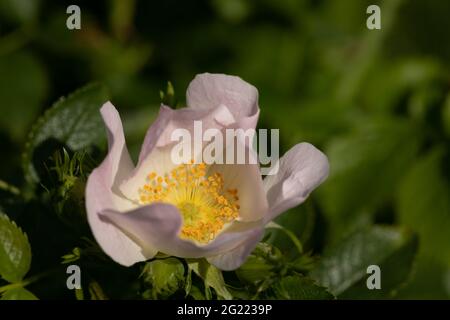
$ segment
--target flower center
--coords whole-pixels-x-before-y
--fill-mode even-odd
[[[182,216],[183,222],[180,234],[181,238],[191,239],[203,244],[210,242],[223,230],[227,223],[230,223],[239,217],[239,208],[240,210],[238,192],[237,188],[225,190],[223,176],[219,173],[215,173],[211,175],[207,175],[207,169],[205,163],[195,164],[192,162],[188,164],[182,164],[173,169],[170,173],[160,176],[153,172],[148,175],[146,184],[139,189],[140,203],[144,205],[156,202],[165,202],[175,205],[179,210]]]

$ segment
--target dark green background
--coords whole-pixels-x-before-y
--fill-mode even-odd
[[[398,298],[450,298],[450,292],[450,72],[450,2],[445,0],[325,1],[301,0],[129,1],[70,1],[0,0],[0,179],[20,186],[24,182],[19,160],[28,132],[40,114],[62,95],[66,95],[89,82],[100,82],[106,85],[123,119],[130,151],[136,156],[145,131],[158,110],[160,89],[164,89],[168,80],[173,83],[180,105],[184,104],[186,86],[197,73],[214,72],[238,75],[259,88],[261,113],[260,127],[280,129],[282,153],[301,140],[313,143],[329,156],[331,167],[330,177],[304,206],[287,213],[278,220],[297,234],[309,249],[318,254],[353,230],[372,223],[401,225],[419,233],[419,252],[410,283],[399,290]],[[69,31],[66,27],[66,6],[77,3],[81,8],[82,30]],[[366,27],[366,9],[369,4],[381,5],[382,30],[369,31]]]

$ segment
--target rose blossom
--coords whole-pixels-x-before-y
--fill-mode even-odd
[[[148,130],[141,149],[137,166],[133,164],[126,146],[121,120],[117,111],[109,101],[100,110],[108,132],[109,151],[105,159],[89,176],[86,189],[86,204],[88,220],[95,238],[107,255],[120,264],[127,266],[152,258],[159,252],[183,258],[205,258],[212,264],[223,270],[232,270],[239,267],[261,239],[265,225],[285,211],[303,202],[314,188],[326,179],[329,169],[328,160],[324,154],[309,143],[298,143],[280,159],[278,172],[263,179],[258,164],[207,164],[193,161],[179,165],[173,163],[170,156],[173,143],[170,139],[172,132],[179,127],[192,130],[194,121],[202,121],[203,127],[223,130],[227,128],[255,129],[259,113],[257,89],[238,77],[218,74],[200,74],[192,81],[187,90],[187,108],[174,110],[162,104],[158,117]]]

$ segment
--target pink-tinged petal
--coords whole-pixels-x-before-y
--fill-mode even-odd
[[[160,252],[175,256],[187,258],[197,258],[213,256],[224,253],[237,247],[258,229],[262,230],[262,222],[243,223],[235,222],[208,244],[204,245],[197,244],[190,240],[181,239],[179,236],[182,224],[182,219],[180,213],[176,207],[172,205],[163,203],[155,203],[147,206],[140,207],[124,213],[112,210],[105,210],[101,214],[105,221],[110,221],[120,228],[142,246],[144,247],[148,244],[156,246]]]
[[[161,105],[159,113],[156,119],[147,132],[140,152],[138,165],[147,158],[154,148],[156,146],[162,147],[173,143],[171,136],[173,131],[177,129],[186,129],[193,134],[194,126],[194,121],[201,121],[203,130],[210,128],[216,128],[220,129],[236,122],[232,114],[225,105],[221,105],[216,108],[207,110],[196,110],[188,108],[177,109],[175,110],[165,105]],[[248,126],[249,119],[243,124]],[[253,116],[250,124],[254,121]]]
[[[212,264],[218,268],[225,271],[229,271],[234,270],[240,267],[245,261],[249,255],[260,241],[264,233],[264,229],[255,229],[253,233],[248,235],[240,245],[233,249],[225,253],[207,258],[208,262]]]
[[[141,148],[138,165],[131,176],[135,176],[151,168],[142,168],[145,161],[156,146],[163,147],[174,143],[171,138],[174,130],[182,128],[188,130],[193,136],[194,126],[194,121],[201,121],[203,131],[211,128],[215,128],[221,130],[226,127],[248,129],[255,129],[259,117],[258,96],[258,92],[255,87],[247,83],[238,77],[218,74],[203,74],[196,77],[189,86],[187,93],[188,108],[174,110],[169,107],[162,105],[158,117],[148,130]]]
[[[236,76],[217,74],[204,73],[196,76],[190,84],[187,90],[186,96],[187,100],[187,104],[189,108],[204,110],[213,109],[221,105],[226,105],[237,120],[255,115],[258,111],[258,92],[255,87]]]
[[[157,144],[160,137],[168,126],[174,115],[175,110],[174,110],[167,106],[161,105],[159,113],[156,119],[153,123],[149,128],[145,136],[143,143],[141,147],[139,158],[139,163],[143,161],[151,152]]]
[[[158,138],[157,146],[164,146],[173,143],[172,136],[173,131],[181,128],[189,131],[193,138],[195,121],[197,125],[201,124],[201,130],[204,131],[210,128],[220,129],[236,122],[232,114],[226,106],[221,105],[216,108],[207,110],[198,110],[187,108],[172,110],[170,120],[161,134]]]
[[[283,212],[296,206],[304,201],[314,189],[322,183],[327,178],[329,171],[329,165],[327,157],[319,150],[309,143],[300,143],[291,148],[279,161],[279,168],[276,174],[266,176],[264,180],[264,187],[267,193],[267,197],[269,204],[269,214],[265,220],[267,222],[273,219]],[[277,170],[276,165],[273,170]]]
[[[148,247],[144,250],[120,230],[110,223],[102,221],[98,214],[105,209],[128,210],[134,207],[133,203],[122,197],[117,187],[118,183],[131,173],[134,167],[126,147],[121,120],[119,114],[112,104],[109,102],[104,104],[101,110],[101,114],[105,123],[108,135],[109,152],[101,165],[94,170],[89,177],[86,188],[86,205],[88,221],[95,238],[104,251],[114,260],[120,264],[127,266],[154,256],[157,252],[152,248]]]

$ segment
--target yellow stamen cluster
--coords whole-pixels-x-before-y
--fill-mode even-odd
[[[191,239],[203,244],[207,243],[214,239],[227,224],[238,218],[240,208],[239,204],[238,189],[232,189],[224,190],[224,183],[223,176],[219,173],[208,175],[206,164],[202,163],[196,164],[192,161],[188,164],[181,164],[168,173],[161,176],[152,171],[147,177],[147,182],[143,187],[139,189],[139,199],[141,204],[149,204],[155,202],[163,202],[173,204],[180,210],[183,219],[183,223],[180,236],[187,239]]]

